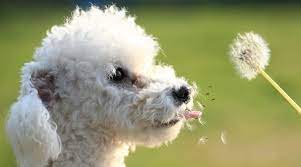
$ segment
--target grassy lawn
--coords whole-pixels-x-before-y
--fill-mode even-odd
[[[267,72],[301,105],[301,68],[300,63],[301,59],[299,50],[301,42],[301,12],[300,7],[280,7],[242,8],[196,8],[144,8],[130,9],[131,12],[138,16],[137,20],[146,30],[158,38],[162,48],[167,56],[159,55],[160,61],[174,65],[179,75],[185,76],[190,80],[196,82],[200,89],[198,100],[207,105],[204,118],[207,123],[204,127],[195,122],[192,131],[185,129],[176,141],[169,145],[156,149],[137,148],[136,153],[129,156],[126,161],[127,165],[131,167],[139,166],[148,167],[159,166],[188,167],[213,167],[217,166],[226,167],[253,167],[280,166],[299,167],[301,163],[301,117],[260,77],[250,82],[239,78],[229,62],[227,54],[229,45],[237,33],[253,30],[263,35],[270,44],[272,51],[272,58]],[[12,152],[4,133],[4,124],[10,104],[17,98],[19,86],[20,70],[23,63],[31,60],[35,47],[39,46],[41,40],[52,25],[62,23],[65,16],[69,15],[70,10],[51,9],[42,11],[29,9],[12,9],[1,12],[0,41],[0,117],[0,166],[7,167],[16,166]],[[222,145],[220,138],[221,131],[226,131],[228,144]],[[208,136],[209,140],[206,145],[198,145],[197,140],[203,136]],[[205,92],[210,92],[210,96],[205,96]]]

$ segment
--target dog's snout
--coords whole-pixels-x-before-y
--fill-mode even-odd
[[[173,88],[175,89],[173,89],[172,94],[174,99],[181,103],[187,103],[189,101],[190,97],[190,90],[189,88],[185,86],[182,86],[178,89]]]

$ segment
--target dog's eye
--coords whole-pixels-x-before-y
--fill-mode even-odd
[[[119,67],[115,69],[115,73],[109,77],[110,80],[115,82],[119,82],[123,80],[126,76],[126,72],[120,67]]]

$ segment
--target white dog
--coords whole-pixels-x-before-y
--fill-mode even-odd
[[[6,129],[19,165],[20,167],[125,167],[124,158],[137,144],[152,147],[157,146],[175,139],[185,121],[190,118],[196,118],[200,116],[201,112],[192,111],[193,104],[192,100],[196,91],[196,86],[191,86],[182,78],[176,77],[173,67],[155,63],[154,58],[158,54],[159,46],[157,42],[152,36],[145,34],[144,30],[135,23],[135,19],[127,14],[126,10],[111,6],[102,10],[92,6],[88,11],[76,10],[63,26],[54,26],[43,41],[42,46],[37,49],[33,61],[24,65],[22,79],[21,92],[17,102],[12,106]]]

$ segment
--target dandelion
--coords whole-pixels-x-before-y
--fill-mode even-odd
[[[297,112],[301,114],[301,109],[287,94],[265,71],[264,70],[269,63],[270,55],[270,50],[266,41],[259,35],[252,32],[242,34],[238,34],[238,35],[234,42],[231,46],[230,53],[230,57],[236,68],[243,78],[247,78],[249,80],[255,79],[257,75],[260,74],[278,91]]]
[[[268,65],[270,56],[270,50],[268,47],[268,45],[261,36],[252,32],[248,33],[246,33],[242,35],[238,33],[238,37],[235,40],[231,47],[230,53],[231,57],[231,59],[234,63],[236,66],[236,68],[241,75],[249,80],[254,79],[257,75],[262,70]]]

